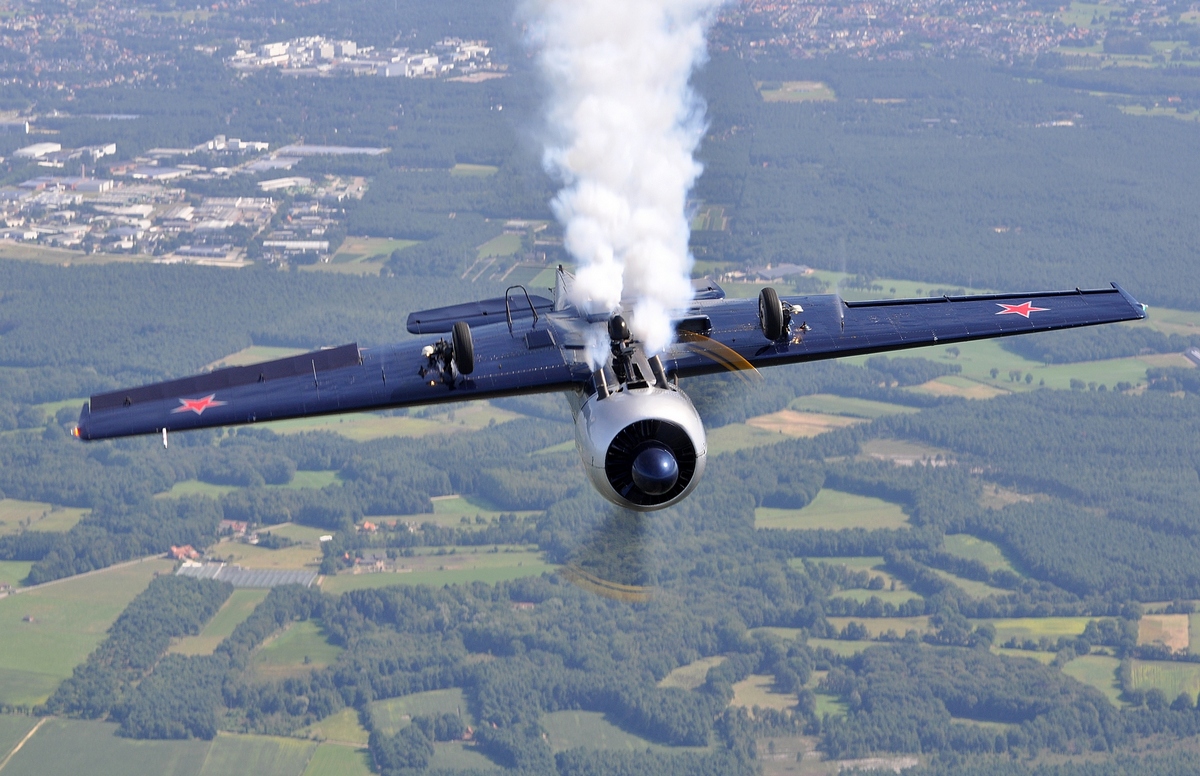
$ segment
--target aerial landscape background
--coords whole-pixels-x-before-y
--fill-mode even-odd
[[[770,285],[787,294],[838,293],[848,300],[1101,287],[1114,280],[1150,309],[1141,322],[683,381],[706,424],[710,454],[705,479],[685,503],[644,517],[616,510],[593,492],[579,463],[567,401],[556,395],[279,422],[241,428],[82,444],[70,432],[90,394],[352,342],[368,347],[404,340],[409,312],[498,295],[515,283],[547,295],[557,265],[575,266],[550,206],[559,184],[542,165],[544,82],[533,63],[521,9],[509,2],[243,0],[211,4],[0,1],[0,760],[0,774],[267,774],[833,774],[845,769],[1003,775],[1200,774],[1200,276],[1200,4],[1184,2],[737,2],[719,9],[693,86],[707,107],[699,178],[688,202],[694,270],[743,299]]]

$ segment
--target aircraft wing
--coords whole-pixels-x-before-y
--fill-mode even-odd
[[[587,378],[588,368],[567,361],[571,351],[558,347],[555,332],[545,318],[521,321],[512,329],[502,322],[473,326],[474,368],[469,376],[459,374],[429,352],[437,342],[434,335],[392,346],[366,349],[351,344],[250,366],[225,368],[191,377],[92,396],[83,408],[75,435],[90,440],[312,416],[564,390]]]
[[[352,344],[249,366],[224,368],[200,375],[92,396],[83,408],[75,435],[90,440],[313,416],[587,388],[593,374],[587,355],[593,325],[570,310],[553,311],[538,297],[526,300],[527,310],[515,311],[504,299],[415,313],[408,325],[420,338],[392,346],[364,349]],[[1042,331],[1144,318],[1143,307],[1115,284],[1109,289],[1015,295],[988,295],[847,303],[835,295],[786,297],[783,301],[788,320],[779,339],[769,342],[760,327],[757,299],[728,300],[715,285],[699,296],[678,327],[681,339],[662,356],[667,372],[682,377]],[[449,354],[451,343],[437,337],[464,317],[470,325],[474,367],[461,374]]]
[[[785,310],[790,306],[790,322],[779,341],[768,341],[760,329],[757,300],[723,300],[694,308],[691,315],[680,322],[681,342],[672,348],[666,369],[685,377],[728,370],[761,367],[1030,333],[1141,319],[1145,317],[1145,308],[1114,283],[1111,288],[1048,293],[951,296],[923,299],[847,302],[833,295],[782,298]]]

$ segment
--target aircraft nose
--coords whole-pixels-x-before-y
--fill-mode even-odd
[[[663,446],[656,445],[647,448],[637,455],[632,466],[632,478],[636,486],[644,493],[654,496],[665,494],[675,486],[679,476],[679,466],[672,452]]]

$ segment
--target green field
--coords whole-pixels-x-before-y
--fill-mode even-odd
[[[4,760],[14,748],[38,722],[40,718],[28,716],[2,714],[0,718],[0,763]]]
[[[371,703],[370,710],[376,729],[387,734],[393,734],[408,725],[411,717],[415,715],[444,714],[458,714],[470,725],[471,721],[462,689],[452,688],[413,694]]]
[[[240,486],[230,486],[207,483],[196,480],[183,480],[175,483],[170,490],[154,496],[158,499],[166,499],[196,496],[205,496],[216,500],[229,493],[239,490]]]
[[[203,655],[212,654],[218,645],[233,632],[236,626],[248,618],[256,606],[264,600],[270,590],[264,589],[236,589],[216,614],[196,636],[185,637],[171,646],[170,652],[189,655]]]
[[[500,168],[492,165],[460,163],[456,163],[450,170],[450,175],[456,177],[489,177],[496,174]]]
[[[648,749],[660,753],[673,753],[707,751],[705,747],[671,747],[654,744],[641,737],[623,730],[612,723],[601,712],[573,711],[554,712],[543,715],[540,721],[549,738],[551,748],[555,752],[578,748],[629,751],[644,751]]]
[[[1121,690],[1117,683],[1116,672],[1120,662],[1117,658],[1099,655],[1086,655],[1070,661],[1061,669],[1064,673],[1080,682],[1094,687],[1104,694],[1114,706],[1121,706],[1120,697]],[[1172,701],[1175,696],[1169,696]]]
[[[479,259],[490,257],[504,257],[514,255],[520,251],[522,242],[522,236],[517,234],[501,234],[480,245],[477,250],[477,255]]]
[[[1193,613],[1189,615],[1189,652],[1200,654],[1200,613]]]
[[[388,516],[370,519],[375,523],[397,520],[418,524],[429,523],[450,527],[476,527],[474,520],[477,516],[489,521],[503,514],[513,514],[519,517],[524,517],[539,514],[534,511],[518,511],[502,510],[476,496],[447,495],[431,498],[433,512],[408,515]],[[462,522],[463,517],[468,519],[467,524]]]
[[[434,746],[435,752],[429,763],[429,771],[454,771],[501,770],[501,768],[484,755],[478,751],[473,743],[457,741],[450,742],[436,742]]]
[[[919,408],[864,399],[837,396],[829,394],[815,394],[794,399],[788,406],[795,410],[841,415],[866,419],[872,419],[895,414],[912,414],[920,412]]]
[[[1132,660],[1132,685],[1134,689],[1145,690],[1156,688],[1163,692],[1168,701],[1172,701],[1181,693],[1187,693],[1194,699],[1200,691],[1200,664],[1163,661],[1152,661]]]
[[[318,544],[320,536],[328,534],[328,530],[290,523],[283,523],[264,527],[264,530],[276,535],[301,543]]]
[[[1061,636],[1078,636],[1082,634],[1087,624],[1093,618],[1085,617],[1047,617],[1043,618],[1027,618],[995,619],[983,621],[992,624],[996,630],[995,643],[1002,643],[1015,636],[1018,640],[1031,639],[1036,641],[1045,636],[1055,641]]]
[[[1056,653],[1052,652],[1027,650],[1016,649],[997,647],[992,647],[991,651],[996,654],[1014,658],[1021,658],[1033,660],[1044,665],[1049,665],[1056,658]]]
[[[133,774],[153,774],[157,776],[201,776],[207,755],[212,744],[206,741],[141,741],[118,737],[114,733],[117,725],[108,723],[50,718],[8,763],[2,776],[37,776],[79,774],[90,776],[129,776]],[[273,774],[278,772],[270,769],[262,774]],[[247,769],[236,773],[251,773]]]
[[[209,364],[206,368],[211,369],[230,366],[244,366],[272,360],[276,360],[303,353],[304,349],[267,346],[252,345]]]
[[[775,709],[781,711],[795,707],[799,700],[795,693],[781,693],[774,690],[775,678],[770,675],[757,675],[753,674],[733,685],[734,696],[729,705],[750,708],[757,707]]]
[[[781,528],[797,530],[825,528],[830,529],[864,528],[869,529],[900,528],[908,526],[908,519],[899,505],[871,497],[866,497],[825,488],[820,491],[810,504],[802,509],[783,509],[760,507],[755,510],[755,524],[757,528]]]
[[[200,772],[201,776],[226,776],[239,773],[261,776],[295,776],[304,772],[317,747],[315,743],[289,738],[254,735],[235,735],[221,733],[212,743]]]
[[[357,710],[353,708],[346,708],[295,732],[294,735],[320,741],[328,741],[359,746],[367,746],[369,735],[367,730],[362,727]]]
[[[318,746],[302,776],[369,776],[373,773],[370,753],[365,749],[329,743],[323,743]]]
[[[299,544],[275,550],[239,542],[225,541],[210,548],[209,553],[230,562],[250,568],[300,569],[310,567],[315,570],[321,562],[321,552],[316,546],[308,544]]]
[[[48,503],[6,499],[0,499],[0,536],[17,533],[24,529],[51,532],[66,532],[91,510],[59,507]]]
[[[815,101],[836,101],[836,96],[832,88],[822,82],[810,81],[785,81],[771,84],[769,89],[765,82],[758,82],[756,86],[763,100],[768,103],[781,102],[789,103]]]
[[[992,586],[982,582],[961,577],[939,569],[931,569],[941,578],[957,586],[970,597],[978,599],[994,596],[1002,596],[1011,595],[1012,591]]]
[[[453,555],[437,556],[435,563],[427,563],[422,559],[401,559],[412,567],[410,571],[398,573],[391,572],[352,574],[344,573],[331,577],[326,577],[321,587],[324,592],[337,595],[351,590],[388,586],[425,584],[440,587],[444,585],[481,581],[488,584],[542,574],[557,567],[545,562],[540,552],[522,551],[492,553],[486,550],[473,552],[477,547],[465,552],[461,551]]]
[[[362,413],[304,418],[264,423],[259,425],[281,434],[327,431],[340,434],[352,440],[362,442],[390,436],[403,437],[422,437],[430,434],[477,430],[495,423],[501,423],[521,416],[515,413],[497,408],[485,402],[476,402],[466,405],[456,405],[453,409],[429,414],[422,417],[408,416],[385,416],[372,413]]]
[[[16,705],[41,703],[103,639],[108,628],[130,601],[145,588],[156,573],[170,573],[174,564],[165,560],[151,560],[57,583],[0,599],[0,702]]]
[[[21,586],[22,581],[27,577],[34,562],[28,561],[0,561],[0,585],[6,584],[16,587]]]
[[[419,244],[418,241],[400,239],[357,237],[347,237],[329,261],[300,266],[301,271],[329,272],[343,274],[377,275],[394,251],[403,249]]]
[[[709,670],[723,663],[728,658],[719,655],[699,659],[691,663],[677,668],[672,671],[658,683],[659,687],[667,688],[672,687],[688,690],[692,690],[704,684]]]
[[[715,455],[788,441],[793,438],[779,433],[758,428],[742,423],[733,423],[707,431],[707,438],[708,454]]]
[[[294,623],[264,644],[253,657],[251,667],[253,674],[261,680],[273,680],[306,674],[312,670],[324,668],[334,663],[343,650],[340,646],[329,643],[318,621],[312,619]]]
[[[1015,569],[1005,557],[999,547],[993,543],[967,534],[951,534],[944,537],[943,549],[948,553],[964,559],[977,561],[983,564],[991,571],[1004,570],[1015,573]]]

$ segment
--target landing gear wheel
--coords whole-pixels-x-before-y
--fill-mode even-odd
[[[467,375],[472,374],[474,367],[474,357],[473,340],[469,325],[463,321],[454,323],[452,331],[453,359],[460,374]]]
[[[759,297],[759,315],[762,332],[768,341],[776,341],[782,337],[784,329],[784,315],[781,302],[775,290],[771,287],[766,287],[761,290]]]

